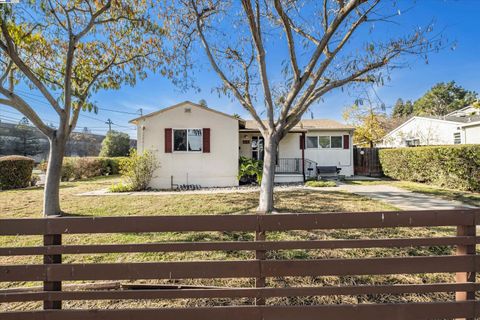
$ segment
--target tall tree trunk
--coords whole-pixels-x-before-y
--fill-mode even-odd
[[[276,161],[277,153],[278,139],[273,136],[268,137],[264,137],[265,141],[264,142],[264,158],[262,179],[260,193],[258,212],[263,213],[271,213],[274,209],[274,198],[273,194],[274,188],[274,181]]]
[[[57,216],[62,214],[60,207],[60,197],[59,192],[62,166],[64,155],[65,145],[65,141],[64,137],[54,135],[53,137],[49,137],[50,148],[44,193],[44,205],[43,212],[44,216]]]

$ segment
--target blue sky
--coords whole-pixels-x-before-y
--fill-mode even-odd
[[[454,51],[447,49],[430,56],[428,65],[418,58],[408,59],[409,67],[396,70],[391,74],[391,80],[375,90],[386,106],[391,106],[399,98],[415,100],[437,82],[455,81],[467,89],[480,92],[480,20],[477,16],[480,12],[480,0],[417,0],[415,8],[411,11],[402,15],[400,21],[402,25],[395,30],[410,30],[413,25],[424,24],[434,18],[436,30],[443,30],[444,36],[457,44]],[[100,108],[99,114],[86,114],[80,118],[77,129],[88,127],[95,133],[105,133],[109,127],[104,123],[109,117],[114,123],[113,129],[127,132],[134,137],[133,127],[127,121],[134,117],[140,107],[147,113],[186,100],[197,102],[201,99],[205,99],[209,106],[228,113],[237,113],[248,119],[249,117],[237,102],[227,97],[220,96],[211,90],[220,83],[215,73],[204,62],[201,72],[195,72],[195,80],[201,91],[192,90],[185,92],[180,91],[166,79],[160,76],[152,75],[134,87],[125,87],[120,90],[100,92],[93,97]],[[328,118],[342,120],[342,111],[344,107],[352,104],[356,98],[347,91],[338,90],[329,94],[323,101],[316,104],[311,109],[315,118]],[[56,116],[38,94],[23,87],[21,92],[27,101],[35,105],[40,117],[55,124]],[[0,106],[0,117],[1,121],[14,122],[22,116],[4,106]],[[279,59],[282,50],[267,48],[267,54],[271,60]],[[128,113],[118,113],[101,109],[104,108]],[[204,61],[203,56],[198,56],[199,61]]]

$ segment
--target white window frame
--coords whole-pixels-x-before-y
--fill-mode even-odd
[[[203,128],[172,128],[172,153],[203,153],[204,148],[203,143],[203,137],[204,131],[203,133]],[[189,151],[188,148],[188,138],[189,140],[188,134],[188,130],[200,130],[201,132],[201,150],[197,151]],[[175,150],[174,139],[176,130],[181,131],[179,130],[187,131],[187,136],[186,134],[187,141],[186,151],[179,151]]]
[[[309,137],[316,137],[317,139],[317,148],[305,148],[308,149],[316,149],[329,150],[327,149],[339,150],[344,148],[344,144],[343,135],[318,135],[316,136],[306,136]],[[341,139],[341,147],[332,147],[332,136],[335,137],[340,137]],[[320,142],[320,137],[328,137],[329,139],[329,147],[321,147]]]

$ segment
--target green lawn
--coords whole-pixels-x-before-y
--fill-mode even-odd
[[[87,216],[126,215],[170,215],[193,214],[246,214],[254,211],[257,204],[258,192],[227,194],[152,196],[99,196],[81,197],[76,194],[107,187],[119,180],[118,176],[79,182],[63,183],[61,191],[62,207],[67,214]],[[366,198],[332,189],[332,191],[303,190],[278,192],[275,196],[277,210],[281,212],[319,212],[395,210],[394,207]],[[234,233],[204,232],[202,233],[164,233],[93,235],[69,235],[64,237],[63,244],[124,243],[132,243],[168,241],[253,240],[253,233]],[[453,235],[453,228],[414,229],[408,228],[395,228],[397,229],[336,230],[301,232],[300,231],[267,233],[267,240],[308,239],[340,239],[435,236]],[[83,255],[65,255],[63,259],[65,263],[76,262],[92,263],[133,261],[140,262],[183,260],[235,260],[253,258],[253,252],[193,252],[188,253],[139,253]],[[440,282],[453,281],[453,274],[435,274],[425,275],[412,275],[360,276],[338,277],[273,278],[268,280],[270,286],[342,285]],[[269,259],[357,258],[366,257],[401,256],[414,256],[452,253],[451,247],[430,247],[432,248],[313,250],[296,250],[269,252]],[[5,191],[0,192],[0,211],[3,218],[41,217],[43,190],[39,188],[25,190]],[[420,301],[429,301],[451,297],[451,294],[440,293],[438,294],[407,295],[379,295],[357,296],[311,297],[269,299],[268,303],[294,304],[333,303]],[[156,301],[120,301],[64,302],[65,308],[97,307],[105,308],[179,306],[194,306],[218,304],[228,304],[230,300],[190,300]],[[244,279],[228,280],[207,280],[153,281],[159,283],[191,284],[227,286],[253,286],[253,279]],[[41,245],[41,238],[34,236],[0,238],[0,246],[14,246]],[[41,257],[0,257],[0,264],[41,263]],[[0,310],[17,310],[27,308],[39,308],[41,303],[17,304],[0,304]],[[2,288],[39,285],[39,283],[1,283]],[[250,303],[250,300],[240,299],[234,303]]]

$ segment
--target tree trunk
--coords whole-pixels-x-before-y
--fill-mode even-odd
[[[262,179],[260,193],[258,212],[261,213],[271,213],[274,209],[274,199],[273,195],[274,187],[274,181],[278,142],[275,137],[265,137],[264,144],[264,158]]]
[[[44,216],[58,216],[62,214],[60,207],[60,200],[59,193],[62,164],[64,156],[65,144],[65,140],[63,137],[53,136],[54,137],[49,137],[50,147],[44,193],[44,205],[43,212]]]

